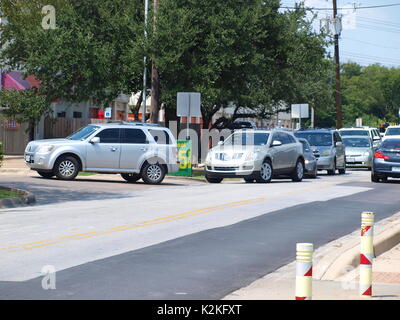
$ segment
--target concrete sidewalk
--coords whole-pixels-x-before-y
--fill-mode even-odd
[[[5,155],[3,159],[2,164],[0,167],[0,173],[23,173],[25,174],[30,172],[30,170],[25,163],[24,158],[23,156],[9,156]]]
[[[342,265],[342,275],[335,279],[325,280],[324,276],[327,272],[326,263],[326,257],[336,255],[335,251],[346,243],[359,239],[359,231],[357,230],[351,234],[319,248],[314,252],[313,281],[313,300],[362,300],[369,299],[360,297],[358,291],[358,280],[359,268],[348,265]],[[293,262],[256,281],[244,288],[238,290],[223,298],[226,300],[294,300],[295,294],[295,285],[296,263]],[[373,266],[373,300],[400,300],[400,241],[396,245],[374,259]],[[383,236],[394,230],[390,227],[395,225],[398,231],[400,219],[400,213],[396,215],[380,222],[375,226],[376,234]]]

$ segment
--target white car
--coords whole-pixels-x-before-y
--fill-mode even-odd
[[[362,136],[369,136],[369,137],[373,142],[373,147],[377,148],[378,147],[379,147],[382,141],[382,138],[380,134],[378,129],[373,127],[349,127],[345,128],[339,129],[339,133],[341,137]]]
[[[384,136],[383,139],[384,140],[387,138],[393,138],[400,139],[400,126],[388,126],[387,128]]]

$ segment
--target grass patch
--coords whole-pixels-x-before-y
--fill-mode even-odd
[[[20,198],[21,196],[22,195],[16,192],[2,189],[0,189],[0,199],[9,198]]]
[[[95,175],[98,173],[92,172],[81,172],[77,175],[80,176],[90,176]]]

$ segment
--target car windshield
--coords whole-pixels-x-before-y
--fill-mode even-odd
[[[346,147],[361,148],[367,148],[371,146],[368,138],[355,138],[343,137],[342,139]]]
[[[388,128],[386,132],[386,136],[400,135],[400,128]]]
[[[332,141],[332,137],[331,133],[327,133],[309,132],[296,132],[295,135],[297,137],[306,139],[311,146],[332,146],[333,142]]]
[[[339,131],[341,136],[369,136],[369,132],[366,130],[343,130]]]
[[[90,125],[87,126],[82,128],[78,130],[78,131],[67,137],[67,139],[74,140],[78,140],[82,141],[86,139],[91,135],[97,130],[101,127],[98,126]]]
[[[227,138],[223,145],[225,145],[229,146],[230,145],[254,145],[259,146],[266,145],[269,137],[269,133],[234,133],[234,134]]]
[[[381,149],[400,149],[400,139],[387,139],[389,140],[384,140],[381,146]]]

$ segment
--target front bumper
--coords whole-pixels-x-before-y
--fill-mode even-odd
[[[334,156],[320,156],[317,160],[317,166],[318,170],[332,170],[334,167]]]
[[[260,165],[258,165],[258,162],[251,161],[245,162],[229,162],[219,161],[217,162],[210,162],[206,163],[205,168],[205,174],[209,177],[237,178],[250,177],[254,176],[256,172],[260,171]]]
[[[346,157],[346,166],[348,167],[352,167],[356,168],[358,167],[365,168],[369,168],[372,166],[372,162],[370,156],[360,156],[354,157],[350,155],[349,155],[347,156]]]
[[[53,169],[51,163],[50,165],[50,161],[51,153],[31,153],[25,152],[24,155],[25,164],[30,168],[33,170],[51,170]]]

